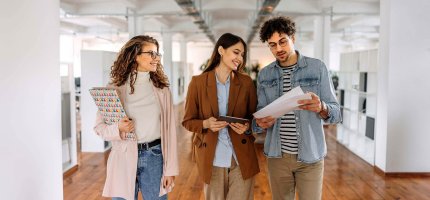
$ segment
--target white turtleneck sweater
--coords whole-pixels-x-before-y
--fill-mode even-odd
[[[152,83],[149,78],[149,72],[138,72],[137,78],[134,87],[134,93],[130,94],[131,90],[128,79],[127,86],[127,91],[125,103],[125,109],[127,116],[133,120],[135,124],[135,132],[137,135],[138,143],[150,142],[157,139],[161,137],[160,128],[160,108],[158,104],[157,100],[152,87]]]

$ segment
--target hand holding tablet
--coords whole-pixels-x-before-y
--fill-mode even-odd
[[[228,116],[219,116],[217,120],[220,121],[224,121],[230,123],[239,123],[244,124],[249,123],[249,120],[247,119],[234,117]]]

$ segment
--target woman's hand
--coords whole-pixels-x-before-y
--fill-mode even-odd
[[[248,129],[249,128],[249,124],[247,123],[243,124],[239,123],[230,123],[229,125],[236,133],[241,134],[245,133]]]
[[[268,117],[260,118],[256,118],[256,122],[261,128],[266,129],[272,126],[273,126],[273,125],[276,121],[276,119],[270,116],[266,116]]]
[[[165,188],[169,188],[173,185],[175,177],[173,176],[164,176],[163,179],[163,187]]]
[[[134,122],[130,119],[127,117],[123,117],[119,122],[118,126],[120,134],[121,139],[124,140],[127,133],[133,132],[135,128]]]
[[[228,125],[228,123],[224,121],[217,121],[217,119],[213,117],[210,118],[203,121],[203,128],[208,129],[209,129],[213,132],[219,131],[220,130]]]

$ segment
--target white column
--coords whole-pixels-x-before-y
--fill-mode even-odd
[[[191,75],[189,71],[188,63],[187,58],[187,45],[188,41],[184,38],[180,41],[180,60],[182,64],[184,75],[184,94],[187,89],[188,84],[190,79],[191,79]]]
[[[180,58],[181,62],[187,63],[187,41],[185,38],[181,40],[180,43]]]
[[[164,70],[169,79],[169,80],[173,80],[172,67],[173,67],[172,56],[172,33],[162,33],[162,37],[163,51],[164,51],[163,56],[163,64]]]
[[[429,118],[430,108],[427,102],[430,97],[430,82],[428,81],[430,70],[428,66],[430,62],[430,27],[425,19],[430,19],[430,2],[426,0],[412,0],[407,2],[400,0],[381,0],[380,11],[381,18],[378,80],[377,103],[376,131],[375,136],[375,165],[386,172],[430,172],[429,145],[430,137],[429,133],[430,127]]]
[[[192,77],[192,76],[189,65],[188,66],[187,55],[188,57],[187,46],[188,42],[185,37],[181,40],[180,45],[180,53],[181,61],[183,69],[183,74],[184,78],[182,88],[182,100],[185,99],[186,93],[187,93],[188,85]]]
[[[137,35],[137,28],[138,30],[137,21],[138,19],[136,15],[135,14],[136,12],[134,10],[127,8],[127,12],[128,16],[127,15],[128,28],[129,38],[131,38]]]
[[[63,199],[62,165],[61,130],[61,90],[59,56],[59,1],[43,0],[24,0],[22,1],[0,1],[0,23],[3,27],[0,33],[0,89],[1,93],[0,104],[1,111],[0,120],[1,127],[0,152],[1,163],[0,168],[0,181],[1,199],[35,199],[54,200]]]
[[[330,17],[328,16],[319,16],[315,18],[314,23],[314,57],[322,60],[326,65],[329,69],[330,53],[330,42],[331,24]]]

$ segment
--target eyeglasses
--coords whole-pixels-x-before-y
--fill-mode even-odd
[[[277,42],[279,43],[273,42],[268,43],[268,47],[272,50],[275,50],[276,49],[278,44],[279,44],[279,46],[283,47],[287,46],[289,40],[286,38],[282,38],[282,39]]]
[[[156,59],[158,56],[161,60],[162,55],[160,53],[153,51],[142,52],[144,51],[140,52],[141,53],[145,53],[150,54],[150,55],[152,59]]]

